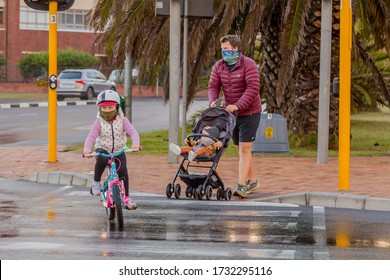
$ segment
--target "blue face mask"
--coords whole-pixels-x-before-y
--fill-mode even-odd
[[[222,50],[222,53],[223,59],[228,65],[232,65],[236,63],[239,57],[240,53],[237,49],[237,51],[233,50]]]

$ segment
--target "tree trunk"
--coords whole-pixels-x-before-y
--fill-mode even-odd
[[[278,107],[275,97],[278,79],[278,71],[282,63],[279,47],[280,26],[276,24],[278,19],[271,24],[272,28],[266,31],[263,49],[264,57],[265,61],[262,69],[263,93],[267,103],[267,112],[281,114],[286,118],[289,130],[303,140],[311,134],[317,134],[318,122],[319,86],[320,53],[321,35],[321,0],[314,0],[305,26],[304,41],[299,50],[299,55],[296,62],[292,77],[286,87],[284,93],[283,100]],[[333,0],[333,15],[331,79],[338,76],[339,70],[339,32],[340,0]],[[330,137],[336,135],[338,128],[338,100],[331,94],[330,103],[330,118],[329,123]],[[275,30],[275,26],[279,26],[279,30]],[[281,15],[275,13],[276,18]]]

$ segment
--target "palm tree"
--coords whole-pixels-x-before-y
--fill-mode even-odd
[[[199,88],[199,82],[202,72],[209,69],[216,59],[220,58],[219,38],[228,33],[235,33],[241,37],[243,44],[243,53],[254,58],[257,51],[261,54],[255,57],[260,65],[261,85],[261,96],[266,102],[268,112],[282,114],[287,118],[289,130],[301,137],[316,133],[317,128],[321,19],[321,0],[214,0],[214,13],[213,19],[189,18],[188,52],[189,70],[188,106]],[[100,43],[116,64],[125,60],[126,53],[130,53],[133,61],[140,69],[140,77],[154,81],[163,66],[169,63],[169,17],[155,16],[155,0],[99,0],[90,15],[90,22],[92,27],[101,34]],[[379,103],[390,104],[389,92],[374,62],[365,48],[366,34],[373,33],[376,48],[386,47],[390,53],[390,0],[353,0],[354,23],[360,22],[363,30],[359,36],[354,36],[354,54],[372,68],[381,90],[378,96]],[[333,0],[332,77],[338,76],[340,0]],[[338,120],[338,101],[331,96],[330,135],[336,135]],[[165,100],[169,99],[169,90],[166,82]]]

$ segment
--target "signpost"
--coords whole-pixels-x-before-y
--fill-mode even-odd
[[[63,11],[69,9],[73,4],[75,0],[24,0],[29,7],[38,10],[49,11],[49,64],[48,93],[48,162],[54,163],[57,162],[57,25],[58,11]]]
[[[181,16],[184,16],[183,55],[183,86],[182,90],[183,94],[182,135],[182,141],[184,142],[186,130],[186,114],[187,92],[187,63],[188,17],[201,17],[208,18],[213,17],[213,0],[156,0],[156,15],[163,16],[170,16],[170,61],[169,88],[170,92],[169,105],[170,110],[169,127],[169,143],[173,143],[178,144],[179,134],[178,136],[179,126],[179,110],[180,74],[177,70],[180,69],[180,34]],[[169,163],[177,163],[178,157],[173,152],[169,151]]]

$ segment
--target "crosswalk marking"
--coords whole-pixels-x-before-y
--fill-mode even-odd
[[[52,193],[58,193],[62,192],[71,188],[73,188],[73,186],[67,185],[64,186],[59,188],[51,192]]]
[[[73,191],[68,193],[67,193],[64,195],[71,196],[91,196],[91,194],[87,191]]]
[[[321,251],[317,251],[313,253],[314,258],[319,260],[324,259],[329,259],[329,253],[327,249],[323,249],[323,248],[327,248],[326,245],[326,229],[325,212],[325,208],[321,206],[313,206],[313,236],[315,241],[318,246],[321,246]]]
[[[246,252],[248,257],[258,259],[294,259],[295,254],[296,250],[284,250],[264,249],[243,249],[245,250],[242,250]]]

